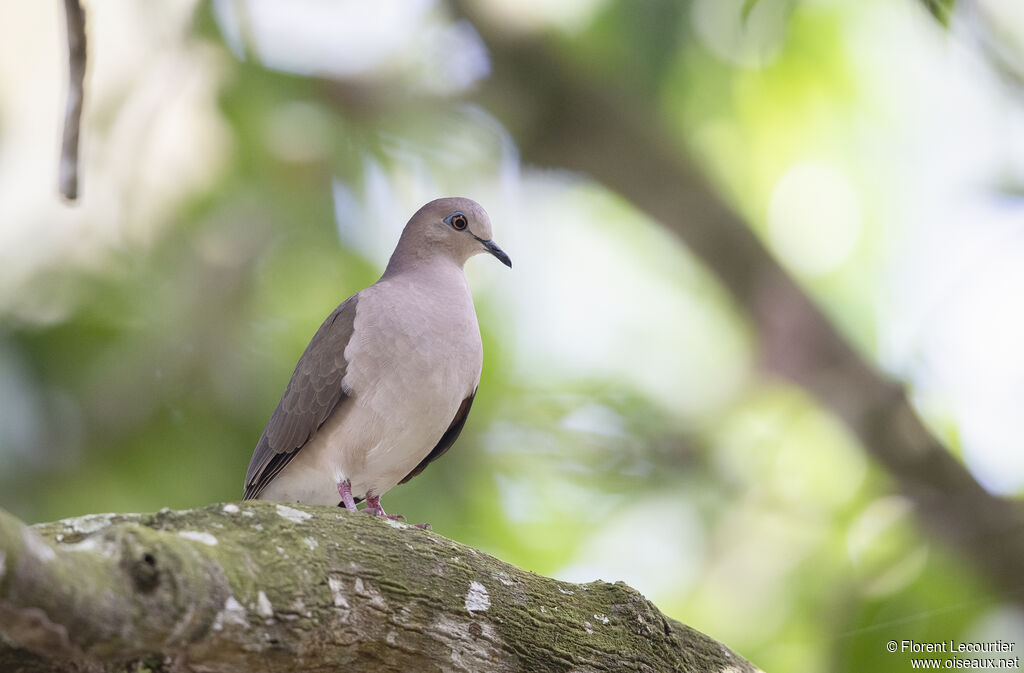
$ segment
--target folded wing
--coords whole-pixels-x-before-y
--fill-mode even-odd
[[[299,360],[287,387],[256,446],[246,476],[243,499],[258,498],[265,488],[295,456],[330,416],[349,399],[341,385],[349,367],[343,355],[353,333],[358,293],[341,304],[322,324]]]

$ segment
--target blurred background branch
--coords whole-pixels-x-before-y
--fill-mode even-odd
[[[886,377],[851,346],[778,263],[749,228],[702,177],[681,146],[665,141],[672,136],[649,104],[651,98],[631,93],[623,82],[602,81],[601,85],[554,54],[552,47],[540,39],[509,36],[464,5],[459,9],[474,22],[492,53],[493,72],[480,97],[511,130],[526,160],[585,173],[626,198],[638,209],[682,239],[724,286],[757,327],[763,366],[805,388],[848,425],[872,456],[888,469],[900,489],[914,502],[918,514],[933,532],[971,559],[1008,598],[1024,605],[1024,506],[988,493],[921,423],[899,384]],[[673,306],[658,306],[657,310],[672,311]],[[527,128],[516,122],[530,120]]]

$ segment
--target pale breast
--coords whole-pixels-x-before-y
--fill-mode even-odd
[[[352,337],[344,353],[349,366],[343,384],[349,397],[276,480],[277,490],[301,488],[303,501],[337,502],[336,483],[348,478],[355,496],[381,495],[405,477],[427,456],[447,429],[463,400],[475,391],[482,368],[482,346],[471,295],[460,268],[446,283],[418,283],[407,278],[389,279],[360,292]]]
[[[466,392],[471,393],[479,381],[482,359],[482,348],[479,329],[469,289],[460,269],[450,282],[430,285],[402,278],[381,282],[362,291],[357,309],[353,335],[345,351],[348,371],[343,383],[356,396],[378,396],[382,405],[401,402],[412,393],[463,399]]]

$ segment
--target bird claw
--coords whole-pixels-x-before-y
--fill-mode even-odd
[[[406,521],[406,516],[395,514],[387,514],[380,504],[380,497],[367,494],[366,501],[366,506],[361,511],[362,513],[385,518],[390,520],[401,521]],[[418,524],[410,524],[415,527],[425,530],[429,530],[433,527],[428,523],[420,523]]]
[[[405,520],[405,516],[398,514],[387,514],[380,508],[374,508],[368,506],[361,510],[362,513],[381,517],[392,520],[397,520],[401,521]]]
[[[361,510],[363,513],[382,517],[387,519],[405,522],[407,517],[397,514],[387,514],[379,509],[373,509],[368,507]],[[432,528],[431,523],[418,523],[416,524],[408,524],[414,527],[424,530],[431,530]]]

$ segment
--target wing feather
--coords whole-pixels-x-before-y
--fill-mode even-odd
[[[353,335],[358,293],[337,307],[322,324],[300,358],[282,397],[270,418],[254,450],[246,476],[243,499],[258,498],[266,487],[294,457],[336,409],[349,398],[341,385],[349,367],[343,353]]]

